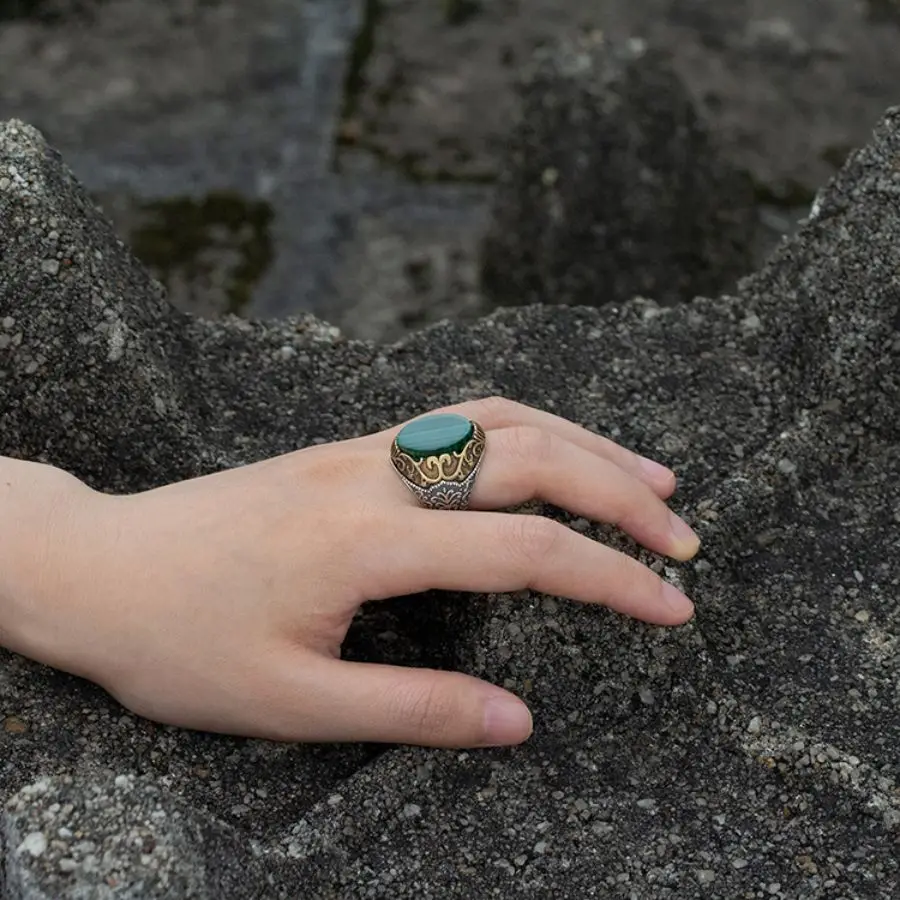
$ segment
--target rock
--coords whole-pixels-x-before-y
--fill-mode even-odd
[[[170,0],[148,6],[143,0],[15,0],[0,4],[0,119],[21,118],[41,128],[142,260],[167,287],[171,302],[206,316],[252,308],[255,315],[314,309],[314,300],[333,269],[347,190],[329,175],[352,43],[360,24],[363,0],[333,0],[323,3],[258,0],[249,7],[240,0]]]
[[[483,288],[491,301],[507,306],[540,302],[573,305],[599,305],[644,296],[666,304],[728,289],[750,269],[757,221],[750,181],[727,166],[697,116],[692,101],[664,55],[637,39],[615,46],[594,32],[537,55],[533,70],[525,77],[522,108],[499,179],[491,225],[483,247]]]
[[[361,213],[353,217],[353,238],[348,240],[339,262],[334,282],[337,312],[329,317],[348,337],[390,343],[410,332],[444,319],[474,319],[485,312],[479,285],[480,245],[487,219],[487,201],[482,192],[466,191],[455,185],[437,185],[408,193],[421,197],[419,202],[399,202],[399,198],[373,212]],[[426,196],[431,198],[428,204],[420,202]]]
[[[310,9],[277,0],[258,0],[252,10],[233,0],[180,0],[148,7],[137,0],[85,0],[79,4],[57,2],[57,15],[41,21],[29,16],[8,23],[0,9],[0,116],[27,115],[70,153],[81,157],[91,170],[90,157],[105,154],[116,161],[120,184],[130,182],[129,163],[144,163],[146,183],[168,165],[193,166],[201,184],[213,158],[226,170],[241,166],[245,179],[252,171],[278,171],[278,156],[301,153],[309,160],[330,145],[335,125],[331,119],[333,99],[340,105],[341,71],[331,66],[331,53],[343,54],[357,23],[354,0],[336,0],[326,8]],[[303,122],[302,133],[286,126],[293,115]],[[304,80],[297,69],[315,70],[316,77]],[[26,60],[41,59],[41,66],[28,66]],[[306,40],[312,33],[319,41],[313,45]],[[30,0],[20,7],[40,5]],[[148,65],[150,59],[167,64]]]
[[[236,310],[252,317],[279,317],[302,309],[340,325],[349,336],[386,342],[443,317],[459,319],[478,309],[476,255],[485,194],[497,174],[517,101],[514,86],[533,49],[584,26],[613,36],[641,35],[672,54],[672,63],[732,163],[752,176],[766,228],[755,261],[807,211],[814,189],[834,173],[851,147],[862,144],[885,106],[895,101],[900,68],[895,0],[771,0],[712,4],[689,0],[603,0],[519,0],[515,3],[336,0],[321,2],[173,0],[148,6],[143,0],[32,0],[0,4],[0,119],[21,117],[42,129],[138,256],[166,286],[172,304],[206,316]],[[410,172],[428,182],[408,183]]]
[[[66,897],[196,900],[242,896],[251,884],[261,891],[266,883],[251,853],[237,842],[227,829],[198,822],[196,816],[148,779],[129,776],[107,777],[90,780],[47,776],[17,792],[0,814],[0,842],[8,849],[5,858],[6,874],[3,897],[12,900],[57,900]]]
[[[535,735],[519,749],[460,753],[412,748],[294,747],[165,729],[129,715],[97,687],[0,653],[0,714],[28,727],[0,730],[0,795],[11,796],[50,775],[75,778],[80,796],[109,774],[135,776],[184,802],[195,824],[235,835],[190,858],[195,876],[240,847],[254,846],[268,895],[363,898],[628,896],[643,900],[695,896],[698,872],[714,872],[716,897],[758,896],[774,885],[792,899],[880,898],[900,892],[898,840],[900,560],[895,512],[900,506],[897,272],[900,267],[900,110],[895,110],[820,196],[798,233],[732,295],[664,308],[643,299],[596,309],[541,306],[503,310],[474,324],[442,323],[386,348],[350,341],[310,316],[271,323],[190,319],[172,310],[37,131],[17,122],[0,130],[0,379],[0,453],[48,460],[107,490],[132,490],[382,428],[440,404],[495,393],[553,410],[675,466],[681,477],[674,508],[687,514],[705,541],[698,564],[674,565],[640,554],[696,598],[698,617],[680,630],[656,630],[595,609],[534,595],[407,598],[366,610],[347,643],[350,657],[455,668],[510,686],[535,710]],[[52,845],[32,863],[10,846],[43,829],[39,808],[3,819],[6,884],[55,858],[59,878],[72,876]],[[260,894],[251,866],[220,890],[228,900]],[[101,791],[132,822],[141,822],[143,799],[129,807],[115,781]],[[577,522],[585,534],[635,553],[613,529]],[[51,245],[62,266],[55,277],[40,271]],[[101,818],[94,844],[116,835]]]
[[[850,149],[863,143],[886,106],[896,102],[900,63],[896,52],[900,11],[896,0],[763,0],[711,3],[700,0],[616,0],[587,4],[582,0],[520,0],[516,3],[466,3],[467,17],[451,21],[444,3],[423,4],[414,0],[386,0],[372,5],[365,47],[367,51],[357,102],[346,110],[358,133],[357,141],[421,177],[488,179],[498,175],[509,125],[515,115],[517,74],[535,50],[579,29],[600,30],[618,43],[636,33],[671,54],[674,66],[694,98],[710,130],[720,138],[730,162],[751,175],[760,199],[790,208],[807,206],[817,187],[836,172]]]

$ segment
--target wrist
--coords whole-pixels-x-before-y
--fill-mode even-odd
[[[51,664],[55,663],[52,640],[53,623],[65,601],[64,594],[75,552],[75,541],[79,531],[78,516],[86,498],[95,493],[76,478],[53,466],[0,457],[0,646]]]

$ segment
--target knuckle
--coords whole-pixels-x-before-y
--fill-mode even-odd
[[[627,529],[628,524],[636,517],[636,513],[640,511],[641,505],[640,501],[633,492],[623,491],[613,491],[606,497],[604,507],[604,519],[615,526]]]
[[[532,426],[521,426],[510,429],[507,436],[509,443],[508,451],[517,459],[531,463],[543,463],[547,461],[554,455],[556,439],[552,433]]]
[[[620,526],[647,519],[649,515],[653,515],[657,507],[661,507],[662,503],[650,489],[640,481],[612,463],[604,463],[603,478],[606,488],[604,499],[604,516],[607,521]]]
[[[507,532],[505,536],[506,543],[510,550],[516,557],[520,557],[531,563],[552,557],[558,550],[565,534],[565,527],[554,521],[540,515],[512,515],[506,526]]]
[[[480,416],[495,427],[514,420],[515,414],[518,404],[500,395],[493,395],[476,401],[473,405],[476,419]]]
[[[358,479],[364,467],[364,456],[337,445],[325,445],[307,448],[294,454],[294,461],[301,470],[303,479],[311,484],[332,486],[350,483]]]
[[[615,505],[616,522],[631,529],[638,528],[648,529],[665,534],[668,530],[668,507],[649,488],[635,481],[631,485],[631,489],[624,493]]]

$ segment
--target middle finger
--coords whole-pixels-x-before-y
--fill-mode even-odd
[[[419,510],[403,524],[408,539],[391,542],[390,549],[380,557],[378,575],[368,578],[372,599],[410,594],[432,589],[486,593],[529,590],[591,604],[602,604],[619,612],[658,625],[683,624],[693,613],[693,605],[687,597],[637,560],[578,533],[560,523],[538,516],[492,513]],[[385,555],[389,554],[390,566],[385,565]]]
[[[579,516],[616,525],[647,548],[679,560],[691,559],[699,548],[700,540],[690,527],[668,507],[646,483],[625,471],[613,462],[546,431],[525,426],[501,429],[488,433],[486,453],[470,499],[471,508],[479,510],[505,509],[537,498]]]

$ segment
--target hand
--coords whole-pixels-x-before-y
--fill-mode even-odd
[[[467,512],[422,509],[391,468],[388,449],[399,427],[353,440],[314,447],[263,462],[125,497],[82,492],[68,520],[78,535],[59,578],[43,580],[43,596],[32,604],[29,633],[16,650],[99,683],[132,711],[157,721],[191,728],[292,741],[381,741],[451,747],[506,745],[525,741],[533,727],[527,707],[510,693],[465,674],[341,661],[341,646],[356,611],[365,602],[436,589],[473,592],[508,592],[528,589],[610,607],[652,623],[674,626],[691,618],[691,601],[640,563],[545,517],[497,512],[536,497],[584,517],[615,523],[648,548],[681,560],[692,557],[700,544],[694,533],[663,503],[676,486],[673,473],[559,417],[501,399],[489,399],[448,408],[480,422],[487,431],[487,450]]]

